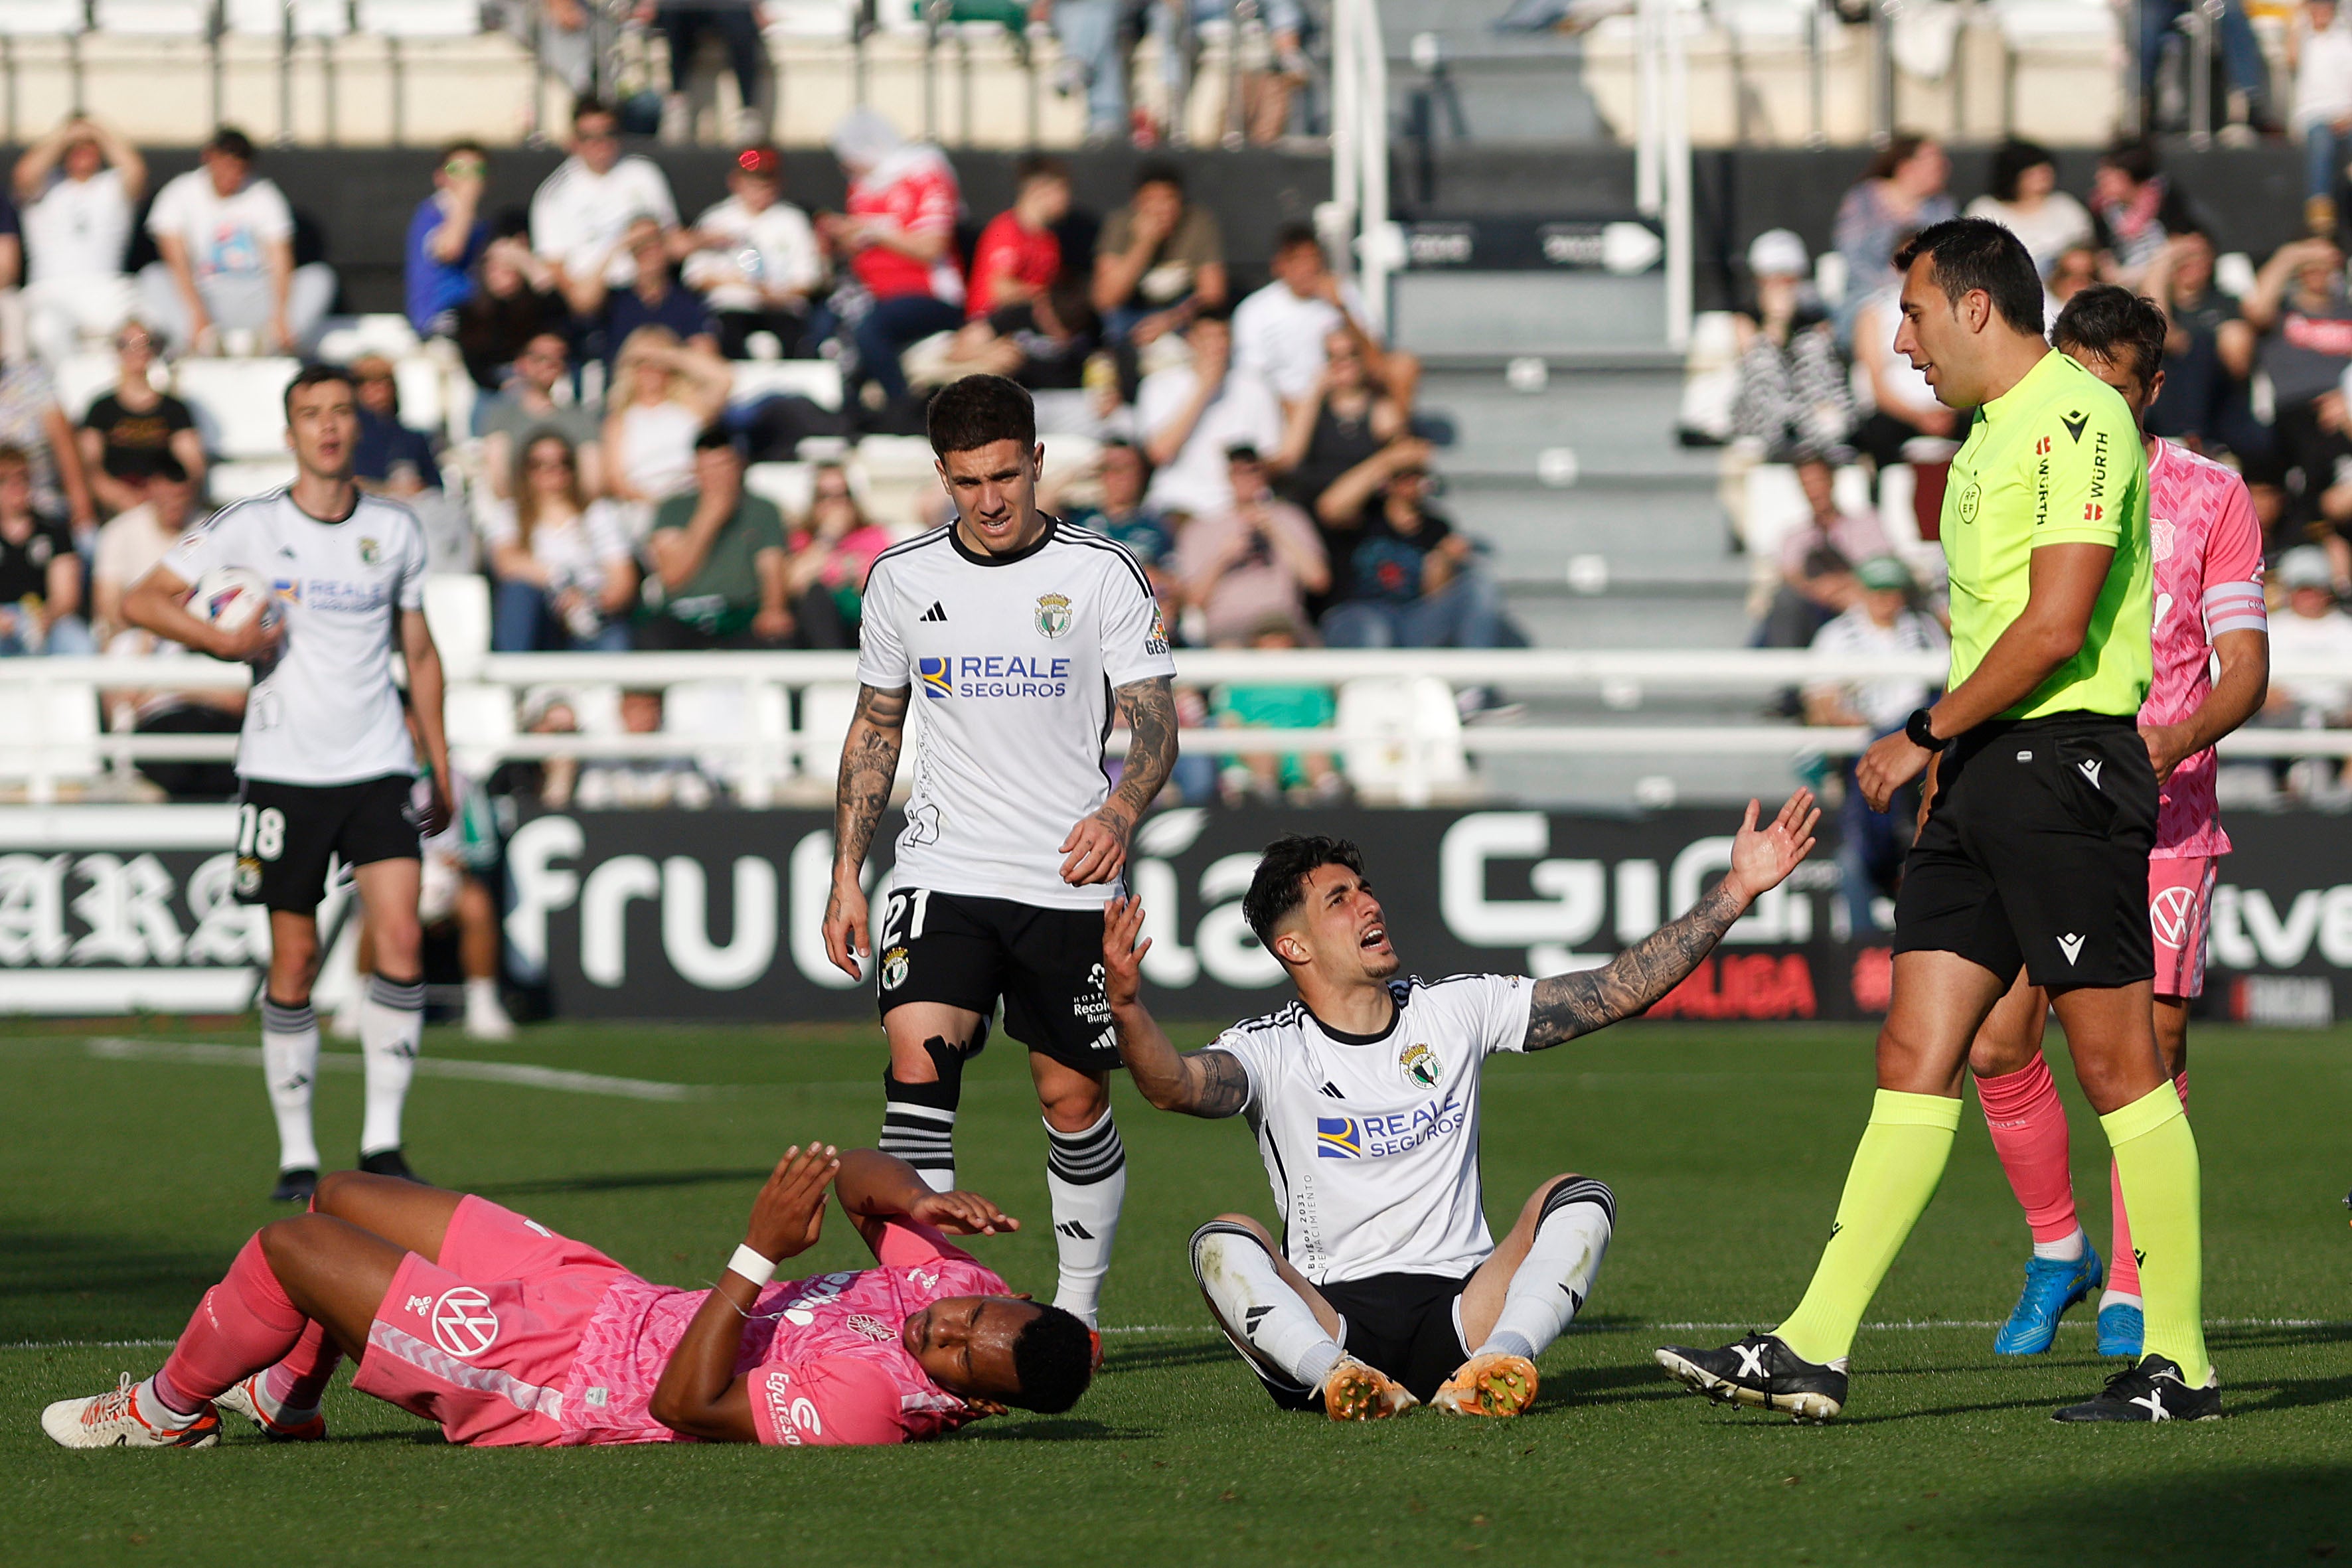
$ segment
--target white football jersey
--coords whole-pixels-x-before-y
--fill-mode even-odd
[[[1244,1112],[1255,1132],[1282,1217],[1284,1255],[1313,1283],[1335,1283],[1400,1272],[1462,1277],[1481,1263],[1495,1247],[1484,1215],[1478,1156],[1480,1075],[1488,1054],[1524,1051],[1534,982],[1517,976],[1463,975],[1430,983],[1414,975],[1390,982],[1397,1011],[1388,1030],[1371,1037],[1346,1035],[1319,1023],[1300,1002],[1226,1030],[1211,1047],[1233,1054],[1247,1069],[1251,1094]]]
[[[895,885],[1068,909],[1097,908],[1117,891],[1110,884],[1072,888],[1059,877],[1066,836],[1108,798],[1104,744],[1112,724],[1114,688],[1175,672],[1156,601],[1142,570],[1123,546],[1094,531],[1055,521],[1028,550],[997,558],[970,551],[949,524],[877,557],[865,588],[858,680],[879,689],[912,688],[911,704],[921,710],[905,827],[898,839]]]
[[[160,564],[188,584],[217,566],[248,568],[272,583],[287,626],[280,657],[267,671],[258,670],[247,707],[236,764],[241,777],[300,784],[344,784],[415,772],[415,759],[391,670],[400,612],[421,610],[427,554],[424,532],[413,511],[395,502],[362,493],[350,517],[335,523],[310,517],[281,489],[233,504],[183,535]]]

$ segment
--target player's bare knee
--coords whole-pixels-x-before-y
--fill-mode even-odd
[[[291,1270],[299,1268],[318,1251],[323,1231],[336,1223],[331,1217],[307,1212],[271,1222],[257,1232],[263,1253],[274,1274],[283,1281]]]
[[[346,1206],[357,1198],[354,1189],[373,1179],[357,1171],[336,1171],[324,1173],[318,1180],[311,1204],[313,1212],[341,1216]]]
[[[1041,1088],[1040,1102],[1045,1120],[1058,1132],[1079,1132],[1093,1127],[1109,1107],[1109,1095],[1107,1082],[1080,1079],[1048,1091]]]
[[[372,917],[369,926],[374,947],[375,972],[388,976],[414,976],[421,973],[421,929],[413,913],[404,916],[396,911],[380,919]]]
[[[2024,1042],[1990,1029],[1980,1030],[1971,1044],[1969,1058],[1969,1073],[1978,1078],[2002,1077],[2024,1069],[2031,1064],[2034,1050]]]

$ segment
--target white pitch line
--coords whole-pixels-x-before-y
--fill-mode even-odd
[[[462,1058],[419,1057],[413,1065],[419,1075],[538,1088],[566,1092],[657,1101],[680,1101],[710,1098],[719,1091],[715,1086],[688,1085],[574,1071],[525,1064],[491,1062]],[[89,1054],[102,1059],[161,1061],[185,1064],[259,1068],[264,1060],[261,1047],[214,1043],[171,1042],[103,1037],[87,1039]],[[318,1060],[320,1070],[359,1074],[363,1070],[363,1055],[352,1052],[322,1052]]]

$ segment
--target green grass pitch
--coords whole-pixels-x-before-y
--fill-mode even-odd
[[[1563,1169],[1601,1175],[1620,1194],[1620,1231],[1583,1321],[1543,1359],[1539,1404],[1518,1422],[1479,1425],[1427,1413],[1358,1428],[1276,1412],[1210,1327],[1182,1259],[1190,1227],[1224,1207],[1271,1215],[1265,1181],[1244,1127],[1161,1116],[1118,1089],[1132,1184],[1106,1302],[1107,1372],[1068,1416],[993,1420],[940,1445],[890,1451],[699,1448],[467,1452],[403,1414],[338,1387],[328,1405],[336,1441],[292,1449],[240,1436],[205,1453],[61,1452],[37,1428],[40,1405],[153,1367],[166,1341],[268,1207],[269,1118],[253,1068],[95,1055],[89,1034],[251,1044],[250,1026],[206,1033],[158,1022],[113,1026],[13,1025],[0,1039],[0,1560],[11,1563],[402,1563],[579,1565],[693,1561],[953,1564],[1414,1562],[2058,1563],[2069,1561],[2304,1562],[2352,1552],[2352,1244],[2338,1200],[2352,1181],[2352,1036],[2206,1028],[2194,1037],[2194,1107],[2206,1174],[2207,1305],[2231,1415],[2209,1426],[2084,1429],[2052,1424],[2051,1407],[2094,1391],[2105,1373],[2080,1308],[2044,1358],[1994,1358],[1991,1324],[2011,1303],[2028,1239],[1971,1108],[1940,1194],[1873,1306],[1847,1420],[1822,1429],[1713,1408],[1674,1389],[1649,1359],[1658,1342],[1719,1342],[1791,1307],[1813,1262],[1872,1092],[1866,1030],[1630,1025],[1529,1060],[1498,1059],[1486,1079],[1485,1163],[1489,1215],[1505,1224],[1538,1180]],[[653,1102],[446,1077],[420,1078],[410,1104],[410,1153],[421,1170],[596,1242],[656,1279],[698,1283],[724,1265],[759,1180],[788,1141],[866,1142],[877,1125],[881,1059],[873,1030],[547,1026],[499,1048],[433,1031],[426,1053],[720,1088],[697,1099]],[[964,1178],[1028,1222],[1023,1235],[976,1247],[1016,1288],[1052,1290],[1041,1131],[1019,1053],[1000,1041],[968,1078],[959,1143]],[[2074,1120],[2075,1169],[2095,1242],[2106,1247],[2105,1148],[2064,1070]],[[357,1135],[358,1076],[322,1079],[321,1145],[348,1152]],[[856,1265],[864,1256],[838,1214],[802,1272]]]

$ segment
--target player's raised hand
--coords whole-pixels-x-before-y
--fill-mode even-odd
[[[1108,883],[1118,877],[1125,866],[1130,825],[1107,806],[1075,825],[1060,847],[1066,858],[1059,871],[1063,879],[1072,887]]]
[[[958,1190],[942,1193],[929,1193],[916,1201],[908,1209],[907,1217],[952,1234],[970,1235],[994,1235],[1017,1231],[1020,1227],[1018,1220],[1003,1213],[992,1202],[973,1192]]]
[[[854,978],[861,974],[861,962],[870,951],[867,899],[855,877],[845,880],[836,878],[824,917],[823,932],[827,955],[834,963]]]
[[[1759,828],[1759,803],[1750,799],[1741,827],[1735,837],[1729,878],[1736,893],[1748,901],[1780,883],[1812,849],[1820,813],[1811,790],[1801,787],[1789,798],[1771,823]]]
[[[755,1200],[746,1236],[746,1245],[761,1256],[773,1259],[794,1256],[816,1243],[821,1232],[827,1190],[840,1165],[835,1147],[813,1142],[805,1148],[794,1145],[782,1158]]]
[[[1110,900],[1104,907],[1103,962],[1105,997],[1114,1009],[1133,1005],[1139,992],[1141,961],[1150,946],[1150,939],[1140,936],[1146,914],[1140,897],[1129,896]]]

